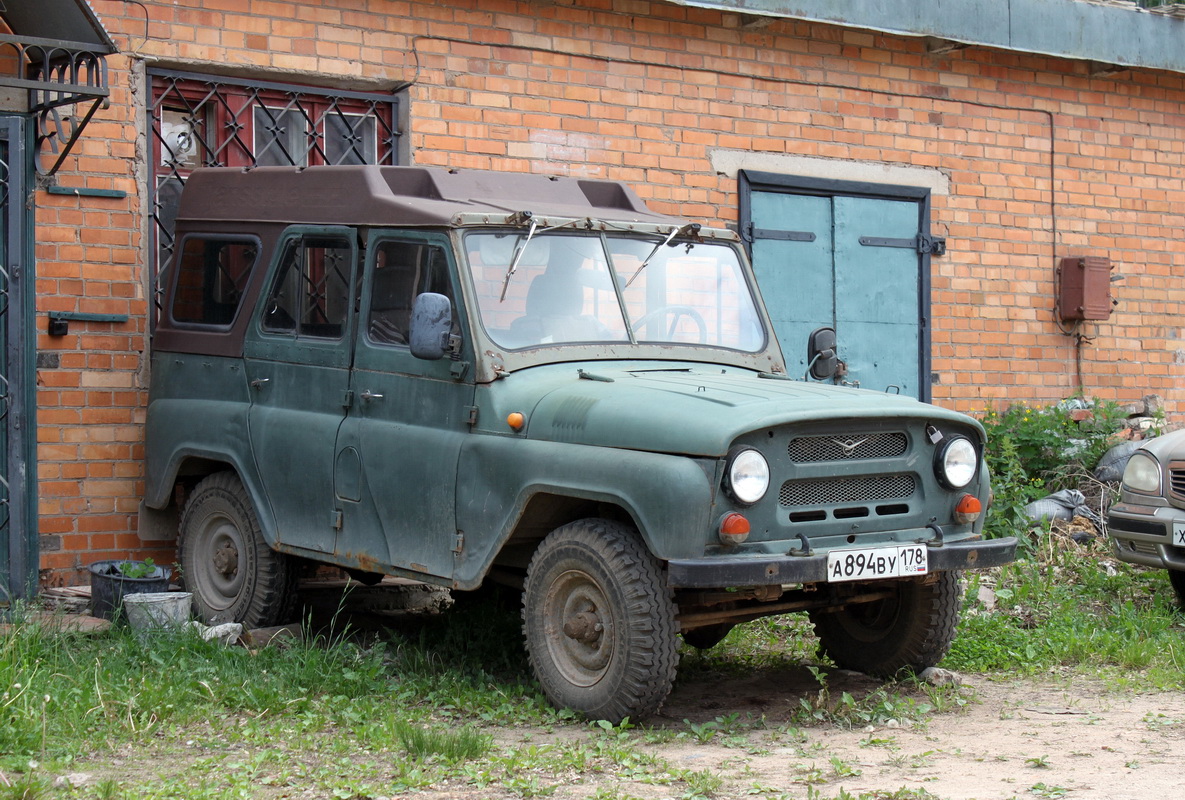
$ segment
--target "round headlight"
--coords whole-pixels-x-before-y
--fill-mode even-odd
[[[1146,493],[1159,493],[1161,485],[1161,472],[1159,464],[1153,457],[1143,452],[1137,451],[1130,458],[1125,468],[1122,479],[1124,488]]]
[[[769,486],[770,476],[767,460],[757,450],[745,448],[735,453],[730,459],[727,471],[728,488],[734,499],[743,504],[753,504],[760,500],[765,494]]]
[[[969,439],[960,436],[956,436],[949,439],[939,451],[936,466],[936,473],[940,483],[951,489],[961,489],[968,485],[977,475],[979,468],[978,454],[974,445]]]

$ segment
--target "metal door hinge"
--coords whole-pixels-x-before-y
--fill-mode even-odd
[[[942,237],[933,237],[927,234],[918,234],[913,239],[865,236],[859,237],[859,242],[862,246],[912,249],[921,254],[929,254],[935,256],[943,256],[946,251],[946,240]]]
[[[478,406],[469,406],[467,409],[467,424],[472,426],[477,424],[479,411]]]
[[[767,240],[790,241],[812,242],[816,240],[816,234],[808,231],[794,231],[774,229],[758,228],[750,221],[741,232],[742,238],[749,243],[759,239]]]
[[[352,407],[353,403],[354,392],[351,390],[346,390],[343,395],[342,404],[343,408],[348,409]]]
[[[331,527],[335,530],[341,531],[343,525],[343,512],[340,510],[335,510],[331,512]]]
[[[929,254],[935,256],[943,256],[946,252],[946,239],[943,237],[936,237],[924,234],[919,234],[917,238],[918,246],[918,252],[921,254]]]
[[[463,552],[464,548],[465,538],[463,533],[459,532],[455,536],[454,545],[452,549],[452,552],[459,554]]]

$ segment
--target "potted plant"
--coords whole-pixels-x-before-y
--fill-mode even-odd
[[[91,580],[93,616],[112,620],[121,609],[123,596],[131,594],[167,592],[171,572],[169,568],[156,565],[150,557],[142,561],[130,560],[110,560],[95,562],[89,568]]]

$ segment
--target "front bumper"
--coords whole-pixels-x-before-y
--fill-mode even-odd
[[[668,583],[671,588],[725,588],[749,586],[820,583],[827,581],[827,553],[806,556],[769,556],[763,555],[709,556],[693,559],[676,559],[668,561]],[[1018,541],[1012,537],[998,539],[949,542],[938,546],[930,546],[927,553],[930,572],[987,568],[1004,565],[1014,560]]]
[[[1151,567],[1185,570],[1185,547],[1173,546],[1173,529],[1185,526],[1185,510],[1172,507],[1156,507],[1124,503],[1112,507],[1108,515],[1108,534],[1111,539],[1116,557],[1123,561]]]

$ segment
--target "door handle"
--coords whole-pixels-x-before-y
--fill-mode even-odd
[[[265,383],[270,382],[270,378],[257,378],[250,382],[251,387],[256,389],[260,389]]]
[[[360,395],[361,399],[367,401],[371,400],[384,399],[382,394],[373,393],[368,390],[364,390]]]

